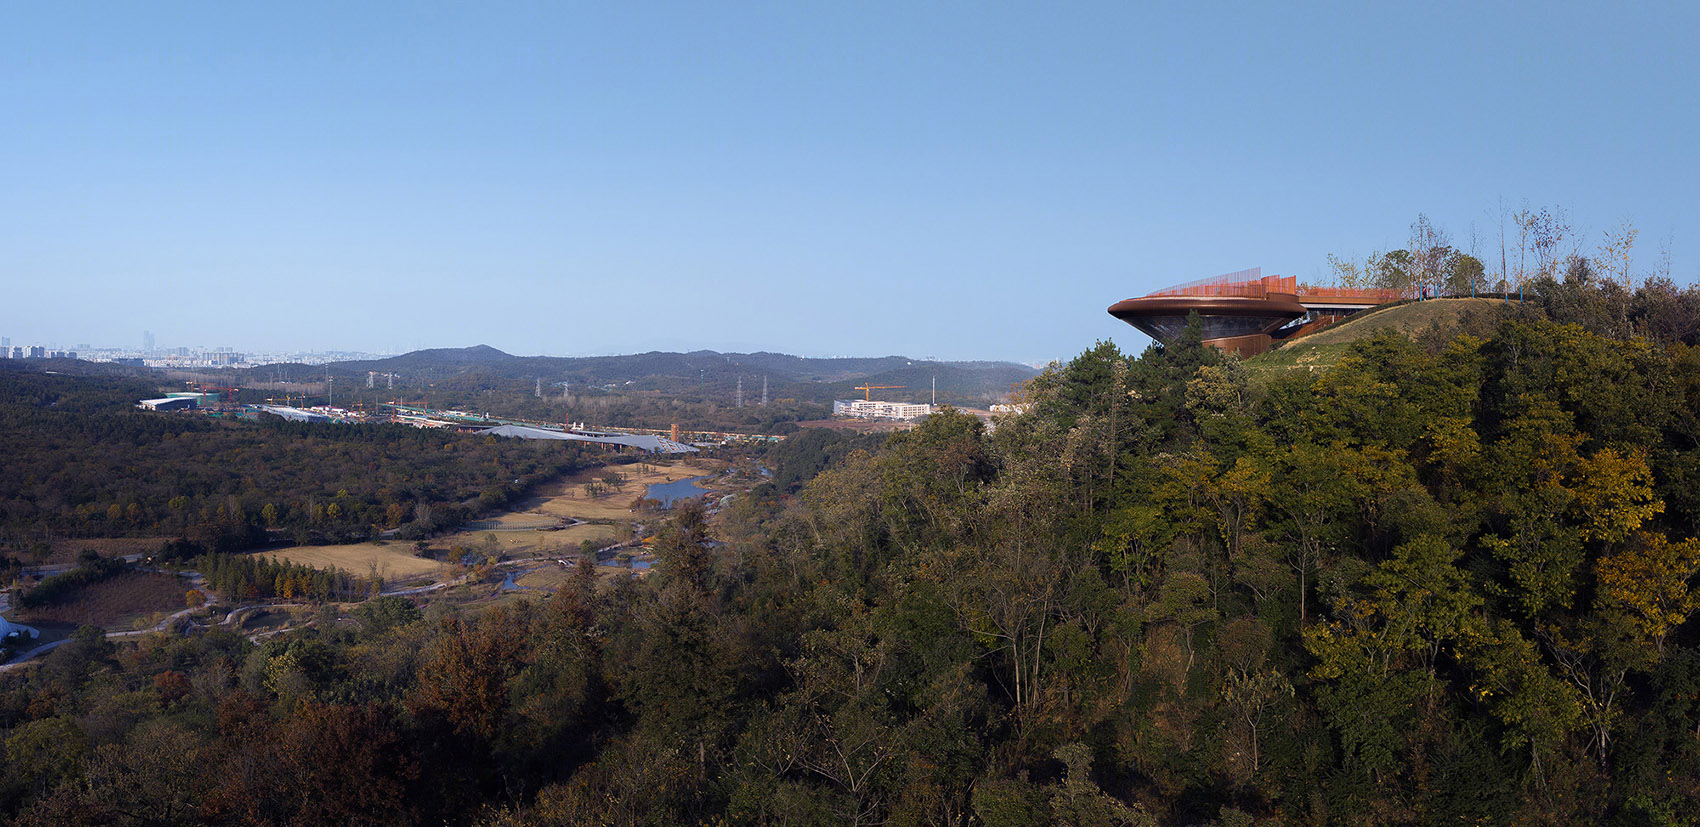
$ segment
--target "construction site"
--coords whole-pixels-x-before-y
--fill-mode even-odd
[[[903,389],[908,386],[888,385],[864,385],[853,388],[864,391],[864,400],[833,400],[833,416],[853,419],[907,421],[920,419],[933,413],[934,405],[929,403],[917,403],[895,402],[871,399],[871,390]]]

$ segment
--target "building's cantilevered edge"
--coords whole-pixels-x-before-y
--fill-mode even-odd
[[[1299,291],[1292,277],[1262,277],[1260,268],[1253,269],[1162,290],[1143,297],[1124,300],[1109,307],[1108,313],[1167,345],[1181,336],[1191,312],[1199,313],[1204,343],[1248,357],[1266,351],[1274,341],[1313,332],[1357,311],[1403,298],[1393,291],[1332,289]]]
[[[1188,297],[1152,296],[1125,300],[1110,307],[1109,313],[1159,341],[1171,342],[1182,333],[1191,312],[1198,312],[1203,326],[1202,336],[1207,341],[1261,334],[1270,334],[1305,315],[1307,310],[1293,297],[1244,298],[1240,297]]]

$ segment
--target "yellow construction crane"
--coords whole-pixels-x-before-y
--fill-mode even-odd
[[[853,389],[865,390],[865,401],[871,401],[871,389],[898,389],[905,388],[908,386],[857,386]]]

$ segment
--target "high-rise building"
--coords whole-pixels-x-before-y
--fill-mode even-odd
[[[150,331],[144,331],[143,336],[143,348],[144,352],[152,352],[156,345],[154,332]]]

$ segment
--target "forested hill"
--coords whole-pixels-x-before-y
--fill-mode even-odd
[[[900,356],[868,358],[808,358],[775,353],[661,352],[602,357],[521,357],[483,345],[466,348],[422,350],[386,359],[337,363],[329,366],[332,373],[363,380],[368,371],[403,374],[405,383],[472,372],[521,384],[541,382],[554,393],[564,384],[582,390],[602,387],[682,393],[726,393],[742,379],[746,394],[758,394],[765,378],[771,395],[823,402],[856,394],[853,385],[904,385],[907,391],[886,390],[888,397],[922,399],[932,391],[934,379],[940,392],[959,401],[981,401],[1007,393],[1012,386],[1037,374],[1033,368],[1009,362],[915,360]]]
[[[146,641],[117,651],[97,634],[81,634],[35,669],[0,674],[0,724],[7,736],[0,808],[29,824],[137,824],[145,819],[216,824],[917,824],[973,825],[1700,824],[1700,591],[1700,354],[1681,325],[1644,337],[1635,312],[1582,316],[1551,303],[1525,305],[1479,334],[1415,340],[1390,331],[1354,343],[1333,367],[1249,383],[1243,365],[1190,340],[1134,358],[1101,344],[1028,384],[1029,410],[986,432],[976,418],[945,412],[884,440],[821,432],[771,450],[775,482],[736,498],[715,521],[687,507],[660,527],[650,576],[598,584],[587,565],[555,595],[425,618],[407,602],[387,597],[310,629],[253,643],[227,632]]]
[[[0,554],[16,554],[35,564],[70,538],[184,536],[216,550],[235,550],[264,544],[268,537],[288,536],[301,543],[362,540],[383,529],[398,528],[403,537],[422,537],[456,524],[482,509],[497,508],[539,482],[593,462],[581,445],[546,446],[417,429],[402,425],[351,426],[286,422],[271,418],[252,421],[136,411],[135,400],[159,393],[159,386],[141,378],[45,374],[32,360],[19,370],[0,362]]]

